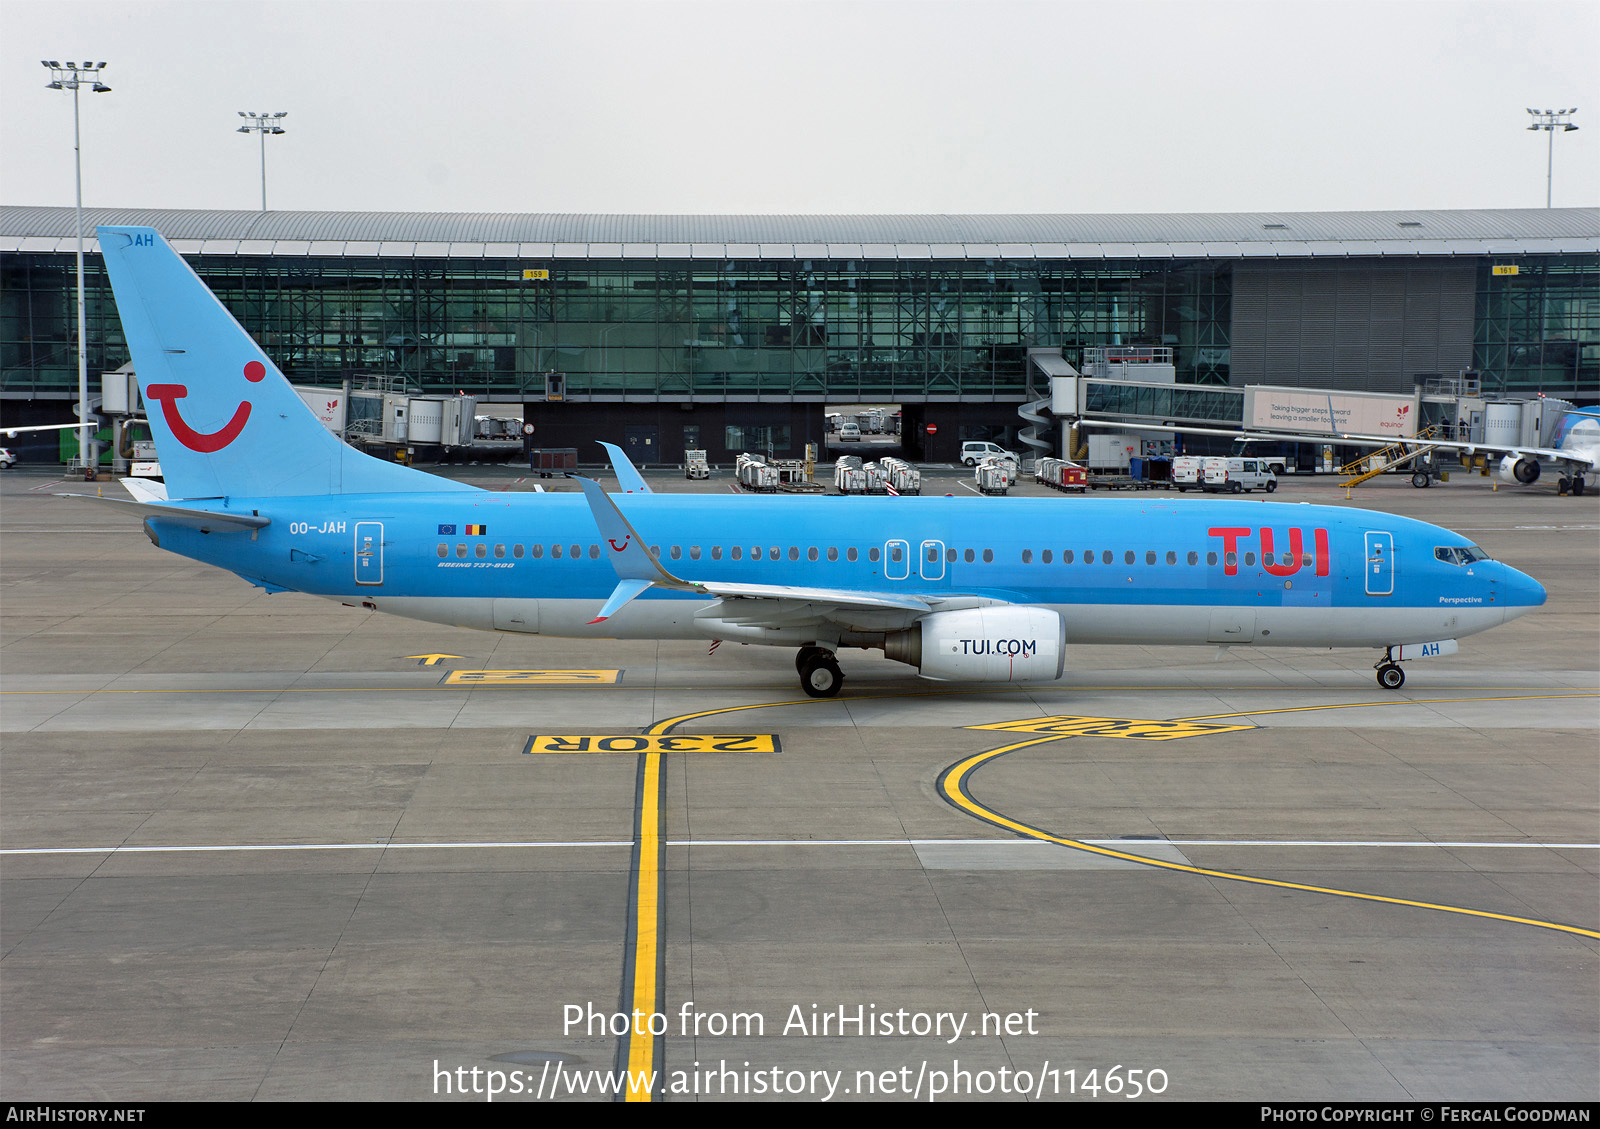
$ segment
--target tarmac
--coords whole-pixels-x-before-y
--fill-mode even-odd
[[[1410,663],[1401,692],[1376,686],[1373,651],[1109,647],[1072,652],[1059,683],[950,687],[864,651],[841,654],[847,680],[839,699],[805,699],[788,650],[692,643],[586,642],[478,633],[380,616],[298,594],[268,595],[232,575],[156,550],[129,516],[50,495],[86,488],[38,469],[0,476],[0,1092],[13,1101],[397,1099],[616,1100],[616,1070],[653,1073],[653,1100],[900,1100],[1596,1101],[1600,1091],[1600,501],[1461,475],[1425,491],[1398,477],[1343,491],[1327,478],[1289,478],[1273,499],[1379,509],[1446,525],[1546,584],[1547,605],[1440,658]],[[494,490],[565,487],[500,466],[444,470]],[[653,473],[656,489],[734,490],[726,471],[701,484]],[[931,471],[924,492],[963,492],[969,476]]]

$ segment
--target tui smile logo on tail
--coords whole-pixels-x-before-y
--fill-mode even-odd
[[[227,424],[215,432],[205,433],[194,430],[183,418],[176,402],[188,395],[187,385],[178,384],[151,384],[146,390],[146,397],[160,402],[167,424],[177,439],[187,448],[200,453],[214,453],[228,446],[238,437],[249,418],[252,407],[250,401],[242,401]],[[253,383],[261,381],[266,375],[266,367],[259,361],[251,361],[244,366],[243,375]]]

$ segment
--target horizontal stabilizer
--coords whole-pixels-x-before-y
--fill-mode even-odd
[[[254,531],[269,525],[271,519],[252,513],[220,512],[166,504],[70,493],[62,493],[54,496],[93,502],[119,509],[143,519],[151,519],[170,522],[208,532]]]

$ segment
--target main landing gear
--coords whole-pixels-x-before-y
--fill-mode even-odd
[[[1399,690],[1405,683],[1405,673],[1401,666],[1392,660],[1392,649],[1386,648],[1384,658],[1375,666],[1377,683],[1382,687],[1391,690]]]
[[[842,671],[832,651],[814,646],[800,648],[796,657],[796,668],[800,675],[802,688],[807,695],[814,698],[831,698],[838,694],[844,678]]]
[[[1583,473],[1569,478],[1564,476],[1558,480],[1558,494],[1563,495],[1570,493],[1575,496],[1580,496],[1584,494],[1586,486],[1586,479]]]

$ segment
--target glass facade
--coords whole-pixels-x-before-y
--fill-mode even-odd
[[[1084,346],[1150,342],[1174,347],[1181,382],[1227,383],[1230,270],[1223,262],[870,261],[527,261],[472,259],[189,257],[197,272],[294,382],[328,384],[368,376],[421,390],[543,397],[546,372],[564,372],[569,400],[763,399],[916,401],[931,398],[1022,400],[1029,346]],[[0,259],[0,379],[10,395],[63,392],[77,387],[72,342],[74,276],[71,257],[16,252]],[[91,373],[109,370],[127,359],[102,267],[92,256],[87,266]]]
[[[1227,260],[559,260],[189,255],[192,266],[294,382],[328,385],[369,380],[430,392],[462,392],[508,400],[544,398],[546,372],[565,373],[568,401],[770,400],[919,402],[933,400],[1020,402],[1026,397],[1026,349],[1061,345],[1070,361],[1085,346],[1152,344],[1173,347],[1179,384],[1226,385],[1229,379],[1233,265]],[[1600,388],[1600,257],[1592,255],[1522,256],[1516,274],[1495,274],[1490,259],[1480,261],[1473,353],[1487,393],[1593,399]],[[37,251],[0,254],[0,391],[10,398],[65,397],[76,392],[74,268],[72,256]],[[86,265],[90,373],[109,371],[128,359],[100,259],[90,255]],[[1179,414],[1209,417],[1214,405]]]
[[[1482,261],[1478,274],[1474,363],[1483,375],[1485,391],[1520,398],[1540,393],[1573,401],[1593,402],[1600,387],[1600,258],[1588,254]]]

